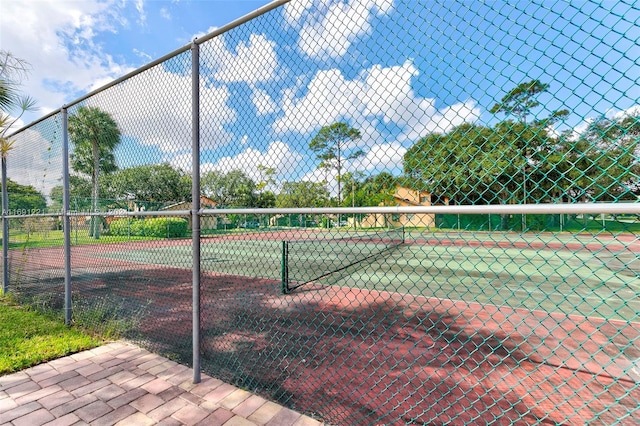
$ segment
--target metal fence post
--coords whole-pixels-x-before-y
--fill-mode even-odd
[[[193,298],[192,302],[193,320],[193,348],[193,383],[199,383],[201,379],[200,343],[201,339],[200,314],[200,218],[199,214],[200,206],[200,163],[199,159],[200,145],[200,123],[199,116],[200,112],[199,97],[200,96],[199,89],[200,80],[199,73],[199,47],[194,38],[191,49],[192,57],[192,211],[191,209],[192,229],[193,269],[192,274]]]
[[[71,279],[71,257],[70,248],[71,244],[70,209],[69,172],[69,150],[68,127],[68,111],[66,107],[62,107],[61,112],[62,116],[63,154],[62,162],[63,166],[63,196],[62,217],[63,223],[64,279],[65,303],[65,324],[70,325],[72,317]]]
[[[1,167],[2,213],[2,240],[3,262],[3,294],[7,293],[9,289],[9,275],[8,271],[9,267],[8,257],[9,221],[6,216],[9,214],[8,209],[7,171],[6,158],[7,152],[2,152]]]

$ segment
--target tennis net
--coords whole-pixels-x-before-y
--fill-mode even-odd
[[[323,238],[283,241],[282,252],[282,287],[285,294],[295,289],[330,275],[367,260],[371,260],[388,251],[405,243],[404,227],[383,231],[360,233],[352,233],[336,238],[334,233]]]

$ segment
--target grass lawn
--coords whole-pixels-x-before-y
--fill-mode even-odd
[[[0,375],[18,371],[57,358],[98,346],[104,342],[98,337],[92,336],[72,327],[67,327],[61,319],[45,315],[29,308],[16,304],[10,296],[0,296]]]
[[[63,246],[64,240],[63,231],[59,230],[45,231],[38,231],[27,233],[16,230],[10,230],[9,248],[27,248],[50,247]],[[76,232],[71,233],[71,245],[100,244],[117,243],[122,242],[158,239],[151,237],[129,236],[117,236],[103,235],[98,239],[89,236],[87,231]]]

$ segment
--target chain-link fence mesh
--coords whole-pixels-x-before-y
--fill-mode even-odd
[[[291,2],[197,44],[198,67],[192,67],[192,54],[187,49],[69,107],[69,211],[63,205],[62,113],[15,134],[15,148],[8,156],[10,292],[52,310],[64,307],[63,222],[68,217],[73,317],[77,323],[100,325],[104,331],[132,339],[191,366],[193,284],[199,286],[202,370],[330,424],[547,424],[635,424],[640,417],[640,297],[639,122],[638,5],[625,2],[422,2],[398,0]],[[199,153],[192,152],[192,79],[199,79]],[[194,164],[199,166],[199,214],[192,216]],[[201,276],[194,282],[194,234]]]

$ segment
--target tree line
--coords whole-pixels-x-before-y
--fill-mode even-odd
[[[546,202],[570,202],[636,200],[640,192],[640,166],[639,162],[640,122],[638,116],[624,115],[616,119],[603,116],[589,122],[585,130],[578,133],[572,129],[556,134],[552,126],[569,114],[566,110],[553,111],[543,119],[529,119],[533,109],[539,106],[536,96],[548,90],[548,85],[535,80],[517,85],[489,110],[494,114],[501,113],[507,117],[493,126],[465,123],[444,134],[431,133],[418,141],[405,153],[403,168],[408,185],[437,194],[443,194],[456,204],[522,204]]]
[[[549,90],[549,85],[533,79],[513,88],[488,111],[493,114],[505,116],[490,126],[474,123],[464,123],[446,132],[425,135],[406,150],[399,175],[384,172],[372,175],[349,170],[348,163],[365,156],[357,143],[361,132],[344,121],[322,127],[308,144],[309,151],[314,153],[318,172],[327,176],[323,181],[294,181],[276,182],[274,169],[262,165],[258,166],[259,179],[253,179],[240,169],[228,171],[208,171],[201,175],[201,194],[212,199],[219,208],[254,207],[260,208],[281,207],[369,206],[393,203],[393,193],[398,185],[433,194],[440,200],[457,204],[527,204],[532,203],[636,200],[640,192],[640,164],[639,160],[640,125],[639,116],[630,114],[614,118],[603,116],[588,122],[581,133],[571,129],[559,133],[553,127],[568,116],[567,110],[552,111],[544,118],[531,118],[540,106],[538,96]],[[73,147],[70,162],[73,171],[69,179],[74,204],[71,208],[79,211],[127,208],[133,200],[140,209],[154,210],[171,203],[190,201],[192,180],[189,174],[166,163],[143,165],[118,169],[114,153],[123,136],[115,119],[107,112],[95,107],[81,106],[70,113],[68,130]],[[11,79],[0,79],[0,103],[4,110],[0,118],[3,173],[6,173],[6,157],[13,144],[5,136],[9,114],[5,112],[7,106],[18,106],[23,113],[34,105],[30,99],[18,97]],[[26,210],[41,209],[44,197],[32,187],[21,186],[9,180],[11,199],[20,201]],[[62,185],[53,188],[49,195],[54,209],[62,206]],[[93,218],[90,234],[98,238],[100,231],[99,218]],[[0,75],[10,75],[6,65],[13,56],[0,52],[6,59]],[[329,191],[330,185],[338,190],[335,195]],[[14,68],[20,70],[21,62],[14,62]]]

